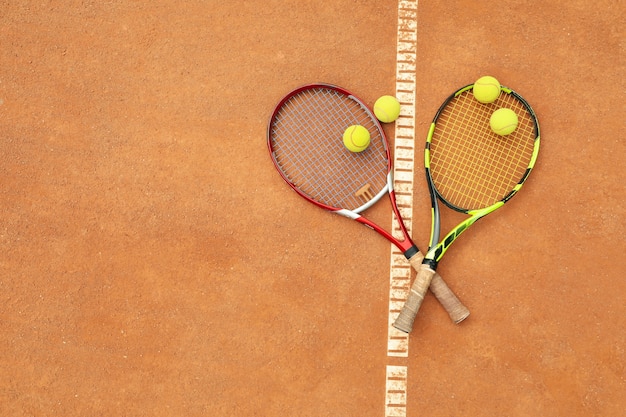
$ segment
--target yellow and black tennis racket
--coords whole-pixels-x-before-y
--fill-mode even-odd
[[[501,87],[501,94],[493,104],[482,104],[473,97],[472,84],[460,89],[446,99],[437,112],[429,130],[425,150],[425,165],[432,206],[432,227],[429,249],[421,265],[404,306],[393,325],[400,330],[409,333],[412,329],[413,323],[439,262],[451,244],[476,221],[501,207],[519,191],[529,176],[538,155],[540,140],[539,126],[534,112],[528,103],[517,93],[505,87]],[[494,111],[501,108],[508,108],[514,111],[518,117],[518,126],[514,132],[505,136],[498,135],[491,130],[489,120]],[[440,219],[439,200],[452,209],[468,214],[468,218],[459,224],[440,241]]]

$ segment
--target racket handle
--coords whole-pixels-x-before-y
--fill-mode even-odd
[[[418,272],[404,305],[393,325],[397,329],[410,334],[414,321],[435,273],[436,272],[427,265],[423,264],[419,267]]]
[[[441,276],[436,271],[430,284],[430,289],[447,312],[451,319],[456,324],[458,324],[467,318],[470,313],[469,309],[465,306],[448,286]],[[409,260],[411,264],[416,271],[419,271],[423,258],[423,254],[418,251]]]
[[[448,313],[452,321],[456,324],[458,324],[467,318],[470,314],[469,310],[458,298],[452,291],[438,273],[435,273],[430,284],[430,289]]]

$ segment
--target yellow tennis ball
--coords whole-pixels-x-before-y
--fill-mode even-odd
[[[398,100],[394,97],[389,95],[385,95],[377,99],[374,106],[374,112],[378,120],[384,123],[389,123],[395,121],[399,117],[400,111],[400,104]]]
[[[474,84],[473,89],[473,94],[476,99],[480,102],[485,104],[492,103],[499,97],[501,90],[501,86],[497,79],[491,76],[483,76],[477,80]]]
[[[360,125],[352,125],[347,128],[344,132],[343,137],[343,142],[345,146],[349,151],[354,152],[361,152],[365,150],[369,146],[370,142],[370,134],[368,130],[364,127]]]
[[[518,117],[516,113],[512,110],[507,108],[502,108],[497,110],[491,115],[490,120],[490,125],[492,130],[497,134],[503,136],[510,134],[517,128],[518,124]]]

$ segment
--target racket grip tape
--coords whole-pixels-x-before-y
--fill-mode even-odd
[[[414,321],[432,281],[435,271],[427,265],[423,264],[419,268],[417,274],[404,305],[393,325],[397,329],[410,334]]]
[[[469,309],[465,306],[436,271],[430,284],[430,290],[435,296],[447,312],[451,319],[456,324],[458,324],[467,318],[470,313]],[[409,260],[414,269],[418,272],[422,264],[423,254],[418,251],[410,257]]]
[[[456,324],[458,324],[467,318],[470,314],[469,309],[465,306],[448,286],[438,273],[435,273],[430,284],[430,289],[437,298],[442,306],[446,309],[452,321]]]

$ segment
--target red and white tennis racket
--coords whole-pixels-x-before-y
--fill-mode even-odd
[[[379,122],[363,102],[345,89],[327,84],[314,84],[301,87],[291,92],[278,103],[271,117],[267,132],[268,146],[273,163],[283,179],[300,196],[319,207],[352,219],[372,228],[398,247],[416,270],[421,266],[423,256],[409,236],[397,206],[393,185],[391,157],[387,140]],[[403,240],[396,239],[392,234],[360,214],[384,197],[388,196],[402,233]],[[469,311],[453,293],[437,273],[429,287],[455,323],[459,323],[469,315]],[[370,132],[370,146],[364,151],[357,153],[350,152],[344,146],[342,139],[345,129],[352,125],[362,125]]]

